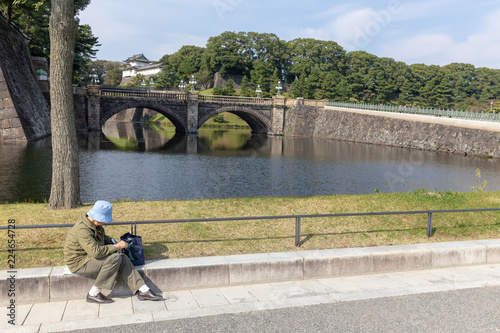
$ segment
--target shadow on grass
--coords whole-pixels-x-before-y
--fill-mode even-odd
[[[159,260],[164,259],[169,259],[169,255],[164,254],[169,251],[168,247],[163,244],[164,243],[162,243],[156,242],[152,243],[143,244],[144,254],[145,257],[148,258],[154,257],[154,258]]]
[[[200,243],[212,243],[232,241],[261,241],[268,240],[291,239],[295,239],[295,234],[290,236],[263,237],[243,237],[239,238],[219,239],[190,240],[168,241],[163,243],[170,244],[177,244]],[[409,229],[383,229],[379,230],[359,231],[340,232],[324,233],[310,233],[299,243],[302,245],[313,237],[318,236],[334,236],[356,234],[378,233],[389,232],[400,232],[417,231],[421,231],[425,232],[427,228],[413,228]]]
[[[379,233],[388,232],[403,232],[418,231],[422,231],[426,232],[427,228],[412,228],[408,229],[383,229],[379,230],[361,231],[344,232],[334,233],[309,233],[304,239],[300,241],[299,246],[301,246],[307,242],[314,237],[321,236],[338,236],[342,235],[365,234]]]

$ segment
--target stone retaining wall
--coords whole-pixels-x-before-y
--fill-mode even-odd
[[[297,106],[288,110],[285,122],[285,135],[314,137],[400,147],[444,152],[453,154],[487,156],[496,158],[500,158],[500,132],[427,122],[415,121],[404,119],[336,110],[329,108],[321,108],[305,106]]]
[[[6,24],[4,20],[0,18],[0,141],[33,141],[50,135],[50,110],[39,86],[31,63],[27,44],[23,37]]]

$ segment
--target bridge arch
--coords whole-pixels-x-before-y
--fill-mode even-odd
[[[272,122],[271,117],[270,110],[265,113],[262,112],[262,110],[257,110],[253,108],[237,106],[226,106],[222,107],[216,108],[211,108],[205,112],[200,112],[198,122],[198,129],[207,121],[212,117],[218,114],[225,112],[233,113],[241,118],[251,127],[252,133],[259,134],[266,134],[270,132],[272,128]]]
[[[116,114],[127,109],[134,108],[143,108],[155,111],[163,115],[172,122],[176,129],[176,131],[183,133],[187,131],[185,104],[182,102],[174,104],[167,104],[162,101],[134,100],[117,100],[116,98],[110,99],[102,98],[100,105],[100,126],[102,127],[107,120]]]

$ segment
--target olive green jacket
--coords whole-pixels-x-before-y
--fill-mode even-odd
[[[95,227],[87,218],[86,214],[84,212],[75,224],[70,230],[67,235],[64,247],[64,255],[65,263],[71,272],[75,272],[90,260],[93,258],[103,258],[117,251],[112,244],[104,245],[105,241],[110,242],[111,238],[105,234],[104,228],[101,226]]]

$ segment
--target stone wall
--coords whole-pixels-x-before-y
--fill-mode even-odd
[[[26,140],[23,129],[15,108],[2,71],[0,66],[0,141],[19,141]]]
[[[30,59],[28,47],[24,37],[8,26],[4,20],[0,18],[0,141],[33,141],[50,135],[50,110],[36,79]]]
[[[285,135],[315,137],[391,146],[443,152],[453,154],[485,156],[500,158],[500,132],[440,124],[436,123],[415,121],[329,109],[299,105],[288,109],[285,119]]]

